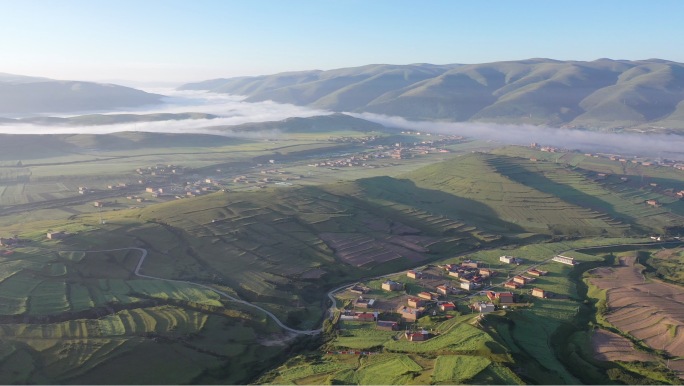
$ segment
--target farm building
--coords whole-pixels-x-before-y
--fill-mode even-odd
[[[410,341],[423,341],[427,340],[431,337],[430,336],[428,332],[424,330],[422,330],[418,332],[411,332],[407,331],[405,334],[406,338]]]
[[[412,297],[411,297],[407,299],[407,303],[409,307],[417,308],[419,307],[423,307],[425,304],[425,300],[420,298]]]
[[[456,307],[454,303],[452,302],[441,302],[438,307],[442,311],[453,311],[455,308]]]
[[[536,277],[542,276],[546,276],[548,273],[548,271],[544,271],[535,269],[531,269],[527,271],[527,273],[533,276],[538,276]]]
[[[512,281],[505,282],[503,286],[506,288],[515,289],[517,289],[523,286],[522,285],[516,282]]]
[[[448,271],[449,276],[455,277],[458,278],[464,273],[461,271],[455,270],[457,271],[450,271],[452,270]]]
[[[375,299],[371,299],[360,297],[355,301],[355,306],[361,308],[372,308],[374,305],[376,301]]]
[[[479,303],[475,303],[470,307],[474,310],[481,313],[487,313],[495,311],[495,305],[492,303],[477,302]]]
[[[391,331],[396,331],[400,328],[398,322],[394,321],[386,321],[378,320],[376,323],[376,328],[380,330]]]
[[[520,264],[524,261],[520,258],[519,258],[511,256],[500,256],[500,261],[505,263],[508,264]]]
[[[400,306],[397,310],[397,312],[401,315],[402,319],[406,320],[407,321],[415,321],[420,317],[422,316],[424,309],[422,308],[415,308],[403,306]]]
[[[382,284],[382,289],[388,291],[398,291],[403,289],[403,284],[390,280],[388,280]]]
[[[549,295],[543,289],[535,288],[532,291],[532,296],[540,298],[545,298]]]
[[[515,303],[513,293],[509,292],[491,292],[491,291],[487,293],[487,297],[492,301],[497,300],[499,300],[500,304],[511,304]]]
[[[410,270],[407,273],[407,277],[414,279],[418,279],[422,278],[422,272],[418,271]]]
[[[575,264],[574,258],[570,257],[563,256],[561,255],[557,255],[551,260],[558,262],[569,265],[575,265],[576,263]]]
[[[657,200],[653,199],[649,200],[647,200],[646,203],[647,205],[655,207],[660,207],[661,205]]]

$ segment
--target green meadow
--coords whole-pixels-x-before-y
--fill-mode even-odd
[[[465,141],[447,146],[453,153],[426,154],[407,159],[373,158],[367,167],[339,169],[308,166],[330,154],[374,151],[360,144],[335,142],[329,137],[369,135],[365,132],[342,130],[336,133],[289,132],[281,138],[265,140],[122,133],[105,140],[97,136],[64,136],[38,139],[23,155],[9,148],[0,157],[0,224],[4,237],[17,234],[23,242],[0,253],[0,383],[123,383],[158,384],[164,383],[387,384],[555,384],[606,381],[601,365],[588,360],[589,344],[582,339],[592,312],[575,268],[549,261],[558,252],[575,257],[582,267],[602,264],[602,257],[584,252],[581,248],[642,242],[684,222],[684,207],[664,189],[684,189],[684,173],[590,157],[576,153],[548,154],[517,146],[492,150],[492,144]],[[479,318],[465,307],[474,298],[454,297],[459,313],[425,316],[415,324],[435,335],[425,342],[408,342],[402,331],[378,331],[372,323],[326,322],[327,294],[333,288],[361,281],[372,289],[369,295],[391,303],[405,293],[385,293],[379,288],[386,275],[406,283],[413,293],[423,287],[405,278],[404,269],[476,259],[500,273],[492,282],[496,291],[506,278],[536,266],[550,273],[532,284],[556,295],[553,299],[531,299],[529,286],[516,292],[523,304]],[[143,190],[134,169],[159,164],[182,164],[189,180],[222,177],[219,191],[192,198],[151,198],[136,204],[123,197]],[[235,175],[260,175],[256,166],[273,158],[278,178],[300,176],[289,185],[231,183]],[[650,256],[647,261],[655,273],[674,282],[680,280],[680,253]],[[263,312],[226,299],[211,288],[266,309],[291,328],[305,330],[325,327],[325,335],[292,337]],[[101,210],[92,206],[92,199],[78,194],[78,186],[90,186],[112,205]],[[378,141],[385,147],[422,138],[380,132]],[[562,356],[569,340],[585,354],[567,363]],[[524,258],[522,266],[507,266],[498,260],[502,254]],[[62,229],[72,234],[61,240],[46,240],[45,233]],[[583,377],[569,364],[584,363],[592,369],[591,377]],[[141,255],[132,246],[149,252],[138,277],[134,273]],[[132,183],[125,192],[107,191],[107,184]],[[356,296],[342,295],[336,300],[339,307]],[[663,203],[657,208],[644,204],[650,198]],[[364,354],[336,354],[348,350],[371,352]],[[597,173],[611,174],[598,180]]]

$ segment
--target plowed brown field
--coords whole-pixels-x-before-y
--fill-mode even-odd
[[[646,281],[639,267],[635,265],[636,257],[620,257],[620,267],[601,267],[590,272],[595,276],[589,280],[593,285],[606,290],[608,312],[605,316],[606,320],[618,328],[655,349],[665,350],[672,355],[679,357],[684,356],[684,309],[684,288],[678,286],[656,281]]]

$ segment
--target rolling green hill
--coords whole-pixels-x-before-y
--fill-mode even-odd
[[[368,112],[405,117],[409,119],[490,122],[580,127],[592,129],[664,127],[674,129],[684,129],[680,103],[684,98],[684,64],[656,59],[636,61],[601,59],[591,62],[530,59],[529,60],[465,65],[446,65],[440,66],[420,64],[402,66],[374,65],[325,71],[308,71],[267,76],[220,79],[185,85],[181,89],[206,90],[247,96],[248,101],[271,100],[328,109],[335,111]]]
[[[304,118],[296,117],[290,118],[280,121],[260,122],[229,126],[215,126],[206,128],[212,130],[228,130],[234,132],[244,132],[277,131],[285,133],[328,133],[356,131],[357,132],[385,132],[389,130],[382,125],[344,114],[336,113],[336,114],[316,116]]]
[[[101,151],[107,151],[166,148],[203,147],[215,147],[238,143],[242,140],[235,138],[231,138],[218,135],[133,132],[121,132],[103,135],[87,134],[33,135],[5,134],[0,134],[0,160],[18,160],[37,159],[86,153],[97,153]]]

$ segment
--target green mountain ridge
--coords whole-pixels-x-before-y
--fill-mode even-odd
[[[589,62],[542,59],[463,65],[438,65],[422,64],[400,65],[372,65],[323,71],[304,71],[252,77],[217,79],[181,86],[180,90],[202,90],[246,96],[248,102],[271,100],[276,102],[310,106],[340,112],[367,112],[404,117],[408,119],[510,123],[573,127],[588,129],[638,128],[657,127],[683,130],[684,64],[660,59],[652,59],[635,61],[602,59]]]

